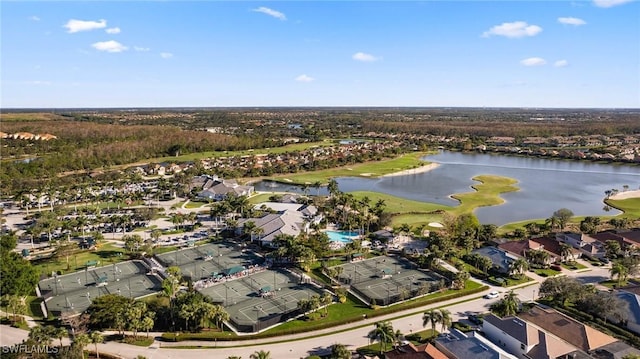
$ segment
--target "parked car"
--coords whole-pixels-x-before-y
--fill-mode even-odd
[[[487,299],[494,299],[498,297],[499,296],[499,292],[495,291],[491,291],[491,292],[485,295],[484,298]]]
[[[472,323],[476,325],[482,325],[483,323],[483,317],[480,315],[471,314],[469,315],[468,316],[468,320]]]

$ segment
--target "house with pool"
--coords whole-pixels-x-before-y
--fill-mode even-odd
[[[264,202],[255,206],[259,209],[267,207],[275,213],[267,213],[261,217],[255,218],[239,219],[236,231],[238,235],[243,232],[245,223],[253,222],[257,229],[250,234],[252,242],[258,242],[263,246],[274,247],[273,240],[279,235],[284,234],[296,237],[302,232],[310,229],[311,224],[318,224],[323,218],[315,206],[296,203]]]

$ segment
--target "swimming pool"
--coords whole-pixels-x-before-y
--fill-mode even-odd
[[[359,232],[355,231],[326,231],[330,241],[335,242],[349,243],[353,240],[350,238],[359,236]]]

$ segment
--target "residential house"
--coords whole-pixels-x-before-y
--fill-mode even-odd
[[[491,314],[484,317],[482,329],[486,337],[498,346],[522,359],[554,359],[573,352],[577,350],[577,348],[550,334],[532,324],[525,321],[517,317],[512,316],[501,318]]]
[[[489,341],[489,340],[473,332],[465,334],[453,328],[448,334],[443,334],[435,339],[435,347],[451,359],[517,359],[517,357],[505,351]]]
[[[517,257],[504,251],[492,246],[488,246],[473,250],[472,253],[481,255],[490,258],[493,264],[492,268],[501,273],[508,274],[510,271],[510,265]]]
[[[547,253],[549,257],[546,264],[558,263],[563,260],[561,247],[559,242],[553,238],[545,237],[538,237],[524,240],[506,242],[499,245],[498,248],[517,256],[527,258],[530,251],[543,251]],[[577,249],[573,248],[571,249],[573,257],[577,257],[581,254]]]
[[[386,359],[448,359],[446,355],[445,355],[434,346],[430,343],[424,344],[417,346],[411,343],[407,343],[407,344],[399,346],[390,351],[384,353]]]
[[[604,244],[608,241],[612,240],[618,242],[620,246],[623,250],[632,250],[636,248],[640,248],[640,230],[634,229],[636,230],[612,231],[606,231],[591,235],[590,236]]]
[[[551,308],[539,306],[534,306],[529,311],[518,314],[518,317],[535,325],[545,331],[550,333],[581,350],[589,354],[593,351],[605,345],[613,343],[618,340],[591,327],[586,325]]]
[[[565,232],[556,234],[556,240],[557,240],[571,246],[576,249],[585,254],[591,257],[602,258],[606,255],[606,252],[604,244],[598,240],[586,234],[569,232]]]

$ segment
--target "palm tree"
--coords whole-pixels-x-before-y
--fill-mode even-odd
[[[391,323],[387,321],[383,322],[377,322],[374,329],[367,334],[369,338],[380,342],[380,353],[382,354],[386,349],[387,344],[392,344],[395,340],[395,332]]]
[[[561,260],[566,262],[567,260],[568,262],[568,258],[571,257],[573,262],[573,254],[570,246],[565,243],[560,243],[560,248]]]
[[[433,309],[431,309],[423,313],[423,327],[426,327],[428,323],[429,324],[431,325],[432,330],[432,334],[436,332],[436,324],[442,322],[442,313]]]
[[[104,342],[104,338],[100,332],[94,331],[90,333],[89,338],[90,342],[95,345],[96,357],[99,359],[100,357],[98,349],[98,344]]]
[[[85,347],[90,343],[91,343],[91,340],[87,334],[82,333],[77,335],[73,338],[73,346],[77,348],[78,348],[81,353],[83,352]]]
[[[445,309],[441,309],[440,312],[440,316],[441,328],[443,332],[445,331],[451,326],[452,322],[451,312],[449,310]]]
[[[516,277],[520,277],[523,275],[524,271],[528,270],[529,266],[529,264],[526,259],[522,258],[518,258],[510,264],[510,269],[511,275],[518,276]]]
[[[214,323],[215,323],[218,328],[219,329],[224,332],[224,322],[226,322],[230,319],[230,315],[229,314],[223,306],[217,305],[217,308],[213,318]]]
[[[627,279],[629,273],[629,269],[620,261],[614,261],[609,271],[611,275],[612,281],[616,276],[617,278],[617,286],[621,286],[623,282]]]
[[[58,327],[54,329],[52,333],[54,337],[59,339],[60,345],[61,348],[63,346],[62,339],[67,335],[67,331],[65,328],[61,327]]]
[[[470,277],[469,273],[467,271],[463,270],[456,273],[452,284],[455,289],[464,289],[466,284],[466,282]]]
[[[155,323],[153,317],[156,314],[153,312],[147,312],[142,319],[140,329],[146,331],[147,335],[146,337],[149,338],[149,331],[153,328]]]
[[[352,357],[350,352],[345,345],[341,344],[333,344],[331,347],[331,354],[330,358],[333,359],[349,359]]]
[[[271,358],[270,353],[270,351],[259,350],[261,351],[257,351],[250,355],[250,359],[269,359]]]
[[[29,334],[29,338],[33,340],[37,343],[41,345],[50,345],[55,334],[54,333],[55,328],[51,326],[38,326],[31,328]]]
[[[521,304],[517,294],[512,290],[507,293],[503,299],[505,304],[505,310],[507,313],[507,315],[515,315],[519,311],[520,307]]]

